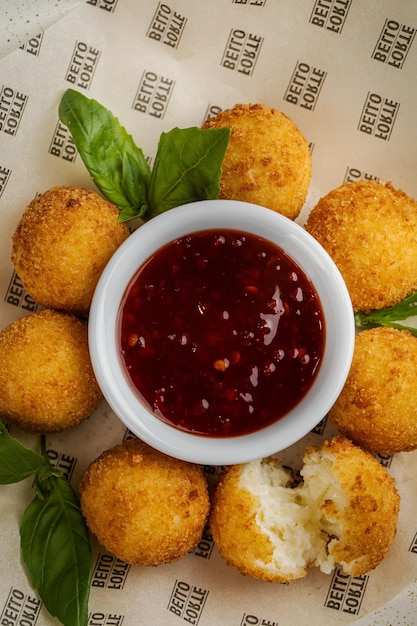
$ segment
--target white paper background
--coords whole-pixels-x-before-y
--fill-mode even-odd
[[[38,34],[55,22],[72,9],[83,4],[78,0],[0,0],[0,58]]]
[[[10,261],[11,236],[27,203],[38,193],[60,183],[94,187],[79,157],[72,163],[49,153],[58,120],[57,107],[64,89],[75,86],[65,78],[78,41],[101,53],[88,89],[78,89],[97,99],[116,114],[148,156],[153,157],[160,133],[175,126],[201,125],[210,104],[224,109],[238,102],[263,102],[285,112],[298,124],[312,146],[313,176],[309,196],[300,218],[301,223],[319,197],[343,182],[349,168],[386,180],[417,198],[417,134],[415,122],[417,42],[412,43],[401,70],[370,57],[386,20],[417,29],[417,6],[414,0],[347,1],[320,0],[323,12],[332,6],[336,16],[346,10],[346,19],[340,34],[310,23],[315,0],[267,0],[263,7],[253,2],[225,0],[173,0],[163,6],[187,20],[177,49],[146,37],[159,6],[157,0],[98,0],[74,8],[71,2],[46,2],[32,24],[36,3],[0,1],[2,26],[15,5],[16,38],[2,29],[13,48],[40,33],[37,45],[14,50],[0,59],[0,84],[7,109],[7,94],[25,94],[27,101],[15,135],[0,131],[0,312],[2,327],[28,311],[6,301],[14,271]],[[402,500],[398,533],[393,547],[384,563],[370,574],[359,615],[351,616],[323,607],[331,578],[312,570],[305,579],[287,586],[267,584],[247,578],[223,564],[215,549],[207,561],[191,553],[179,563],[155,568],[130,568],[123,590],[92,589],[90,607],[93,615],[121,616],[123,625],[178,626],[187,622],[166,610],[175,580],[183,580],[210,591],[198,625],[202,626],[242,626],[244,614],[258,616],[260,622],[283,625],[316,623],[417,624],[414,581],[417,575],[417,555],[410,551],[417,524],[415,489],[417,453],[395,455],[388,470],[396,477]],[[32,494],[30,482],[0,488],[0,522],[3,540],[0,549],[0,616],[12,587],[33,594],[20,562],[18,528],[21,515]],[[123,440],[125,428],[104,405],[82,426],[48,439],[48,448],[73,460],[72,484],[76,487],[87,464],[103,450]],[[367,93],[375,93],[400,104],[390,141],[385,141],[357,130]],[[131,108],[142,74],[147,71],[176,82],[165,115],[161,120]],[[247,76],[220,65],[228,36],[233,29],[263,37],[262,47],[252,76]],[[284,96],[297,61],[327,73],[314,111],[285,101]],[[316,443],[333,432],[328,424],[321,435],[312,434],[282,455],[284,462],[296,468],[307,442]],[[43,609],[36,623],[41,626],[56,623]],[[12,434],[34,447],[35,439],[12,428]],[[392,609],[383,606],[402,591]],[[105,551],[94,543],[95,558]]]

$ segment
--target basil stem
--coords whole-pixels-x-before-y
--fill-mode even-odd
[[[397,321],[404,320],[414,317],[417,313],[417,291],[400,302],[390,307],[374,310],[367,312],[360,311],[355,314],[355,323],[358,328],[371,328],[381,326],[387,326],[403,330],[409,330],[413,335],[417,337],[417,328],[410,326],[396,323]]]
[[[103,195],[117,206],[127,219],[144,214],[147,208],[147,184],[150,174],[150,168],[141,149],[137,147],[131,136],[112,113],[95,100],[91,99],[72,89],[67,89],[64,94],[59,105],[59,119],[69,128],[79,153],[96,185]]]

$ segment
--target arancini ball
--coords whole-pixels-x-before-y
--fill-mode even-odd
[[[228,564],[237,568],[242,573],[265,581],[288,582],[304,577],[310,567],[317,566],[325,573],[330,573],[338,563],[345,574],[358,577],[376,567],[386,555],[395,537],[399,506],[399,496],[393,479],[374,457],[340,436],[316,446],[310,446],[303,455],[302,482],[293,488],[290,476],[275,456],[227,468],[213,493],[210,526],[219,553]]]
[[[356,337],[354,353],[350,371],[341,393],[329,413],[329,417],[341,433],[362,447],[375,453],[393,454],[403,451],[410,451],[417,448],[417,339],[407,330],[401,330],[385,327],[362,330]]]
[[[89,416],[99,405],[102,395],[94,375],[89,354],[86,325],[71,314],[45,309],[38,313],[30,314],[13,322],[0,332],[0,414],[10,422],[27,431],[46,433],[58,432],[78,424]]]
[[[327,251],[338,267],[346,283],[355,311],[368,311],[387,307],[399,302],[417,289],[417,202],[402,191],[396,189],[389,183],[383,184],[373,180],[360,180],[356,182],[344,184],[325,195],[311,211],[304,227]]]
[[[25,211],[13,235],[12,260],[22,284],[35,301],[45,307],[81,314],[88,312],[97,282],[109,259],[129,234],[127,226],[118,222],[119,211],[116,207],[93,191],[71,186],[57,186],[34,198]]]
[[[92,462],[84,474],[80,486],[80,498],[82,510],[89,528],[105,548],[126,563],[145,566],[172,562],[181,558],[197,545],[201,538],[209,511],[209,500],[207,482],[201,467],[163,454],[138,439],[131,439],[103,453]]]
[[[276,211],[293,220],[299,215],[306,199],[310,182],[312,165],[308,142],[293,121],[283,113],[263,104],[237,104],[232,108],[220,112],[214,117],[209,119],[203,124],[203,128],[230,128],[231,132],[228,145],[223,163],[220,183],[221,191],[220,198],[245,201],[266,207]]]

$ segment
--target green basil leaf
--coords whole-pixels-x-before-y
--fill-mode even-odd
[[[231,130],[226,128],[216,129],[201,129],[193,127],[186,129],[175,128],[168,132],[161,134],[150,180],[148,195],[150,211],[145,215],[147,219],[176,206],[200,200],[218,198],[220,191],[221,169]]]
[[[64,93],[59,106],[59,118],[69,129],[81,157],[97,187],[105,197],[116,205],[121,212],[121,220],[125,212],[140,217],[147,209],[147,190],[150,168],[141,149],[137,147],[131,136],[111,112],[94,99],[90,99],[75,90],[69,89]]]
[[[396,323],[396,322],[417,316],[417,292],[414,292],[402,301],[392,306],[367,312],[360,311],[355,314],[355,323],[358,328],[372,328],[380,326],[386,326],[402,330],[407,329],[415,336],[417,336],[417,328]]]
[[[0,484],[9,484],[18,482],[36,473],[43,465],[49,465],[49,462],[41,455],[31,450],[26,448],[17,440],[10,436],[4,424],[0,420]]]
[[[370,320],[364,319],[355,315],[355,322],[357,327],[363,329],[369,329],[383,326],[392,328],[400,330],[407,330],[413,335],[417,338],[417,328],[410,326],[393,322],[394,321],[388,322],[389,321],[371,322]]]
[[[27,568],[32,585],[37,590],[48,612],[59,619],[64,626],[86,626],[88,622],[88,603],[92,572],[92,558],[88,532],[76,493],[63,477],[54,475],[37,482],[36,496],[24,513],[20,527],[22,556]]]

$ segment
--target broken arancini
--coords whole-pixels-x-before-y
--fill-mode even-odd
[[[355,311],[367,311],[388,307],[402,300],[417,289],[417,202],[402,191],[396,189],[389,183],[383,184],[373,180],[362,180],[344,184],[325,195],[311,211],[304,227],[327,251],[338,267],[346,283]]]
[[[303,457],[302,482],[294,488],[290,476],[276,457],[272,457],[226,468],[213,494],[210,524],[213,537],[220,554],[226,562],[244,574],[267,581],[288,582],[304,577],[310,567],[317,566],[328,575],[338,563],[346,575],[360,576],[375,568],[384,558],[392,545],[396,532],[400,500],[394,480],[375,458],[343,437],[338,436],[317,446],[308,447]]]
[[[349,374],[341,393],[329,413],[329,417],[341,433],[362,447],[375,453],[392,454],[403,451],[410,451],[417,448],[417,339],[407,330],[401,330],[385,327],[362,330],[356,337],[353,358]]]
[[[230,128],[231,132],[228,145],[223,163],[220,183],[221,191],[220,197],[226,199],[244,201],[267,207],[280,213],[291,219],[295,219],[299,214],[306,199],[310,182],[312,165],[308,142],[294,122],[282,112],[263,104],[237,104],[232,108],[220,112],[214,117],[209,119],[203,124],[203,128]]]
[[[89,416],[98,406],[103,397],[94,375],[89,354],[86,325],[71,314],[46,309],[38,313],[30,314],[13,322],[0,332],[0,414],[11,423],[27,431],[46,433],[58,432],[78,424]]]
[[[121,560],[131,564],[146,566],[172,562],[184,557],[201,539],[210,507],[207,482],[201,467],[163,454],[138,439],[132,439],[104,452],[92,462],[84,474],[80,486],[80,498],[82,510],[89,528],[103,546]]]
[[[94,291],[99,278],[109,259],[129,234],[127,226],[118,222],[119,212],[116,206],[104,199],[93,191],[77,187],[65,186],[56,186],[34,198],[25,211],[13,235],[12,260],[17,273],[25,288],[35,301],[45,307],[81,314],[86,313],[89,309]]]

